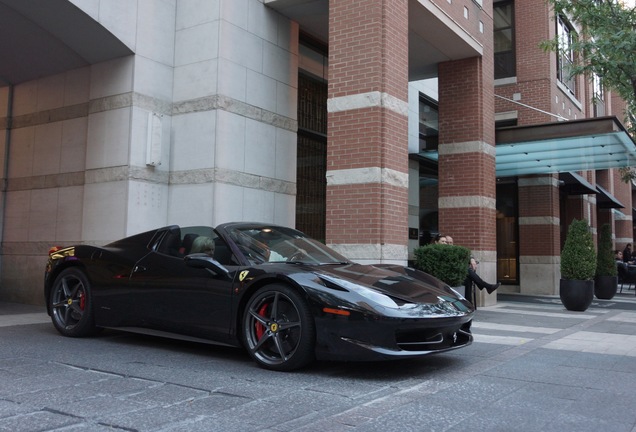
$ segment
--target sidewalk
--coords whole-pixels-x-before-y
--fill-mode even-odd
[[[636,357],[636,297],[633,290],[626,293],[624,289],[623,294],[618,294],[611,300],[594,300],[591,306],[584,312],[567,311],[557,296],[525,296],[513,294],[498,294],[498,302],[494,306],[478,308],[473,324],[473,332],[476,343],[507,345],[522,345],[532,343],[543,348],[590,353],[619,355]]]
[[[274,373],[257,368],[243,352],[107,332],[99,337],[79,339],[58,337],[43,307],[0,302],[0,430],[34,430],[99,431],[114,430],[166,432],[223,430],[227,432],[383,432],[390,430],[461,432],[467,431],[566,432],[636,432],[636,413],[633,409],[633,394],[636,387],[636,298],[633,290],[609,300],[595,300],[586,312],[565,311],[558,297],[498,294],[498,304],[477,309],[473,323],[474,343],[467,347],[416,360],[357,364],[339,363],[318,363],[304,371],[288,374]]]
[[[46,314],[45,306],[29,305],[17,303],[4,302],[0,302],[0,327],[4,327],[16,325],[38,324],[41,323],[50,322],[50,317]]]

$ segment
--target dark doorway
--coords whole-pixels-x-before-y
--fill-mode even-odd
[[[299,77],[298,104],[298,113],[297,182],[296,211],[296,228],[321,241],[325,242],[326,210],[326,163],[327,141],[327,83],[323,80],[301,73]]]

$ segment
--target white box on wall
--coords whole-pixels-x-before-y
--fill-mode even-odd
[[[161,165],[162,145],[162,115],[150,112],[148,115],[147,138],[146,145],[146,165],[155,167]]]

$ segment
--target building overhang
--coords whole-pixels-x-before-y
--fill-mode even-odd
[[[505,177],[534,174],[548,174],[564,172],[596,170],[636,166],[636,145],[616,117],[595,118],[552,123],[530,126],[519,126],[500,129],[496,131],[496,176]]]
[[[527,126],[518,126],[499,129],[496,132],[496,177],[510,177],[526,175],[551,174],[636,166],[636,145],[618,119],[613,116]],[[438,162],[438,151],[423,151],[410,158]]]
[[[437,67],[440,62],[450,61],[479,56],[483,55],[483,45],[431,0],[408,0],[408,43],[409,81],[438,77]],[[299,24],[301,30],[324,43],[328,43],[329,37],[329,0],[264,0],[264,4]]]
[[[46,76],[54,75],[69,70],[132,54],[134,52],[98,22],[68,0],[0,0],[0,79],[0,87],[17,84]]]

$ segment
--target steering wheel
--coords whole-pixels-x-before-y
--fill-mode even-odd
[[[287,258],[287,262],[302,261],[305,257],[306,259],[307,255],[305,251],[301,249],[295,252],[289,257]]]

